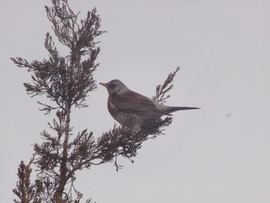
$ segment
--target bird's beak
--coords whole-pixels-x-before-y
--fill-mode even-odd
[[[108,87],[107,83],[98,83],[101,85],[107,88]]]

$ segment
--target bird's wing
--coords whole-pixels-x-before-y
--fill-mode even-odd
[[[148,116],[159,116],[164,115],[164,113],[157,110],[154,101],[149,98],[142,95],[133,91],[129,91],[113,97],[111,101],[116,108],[120,110],[125,111],[131,112],[137,114]]]

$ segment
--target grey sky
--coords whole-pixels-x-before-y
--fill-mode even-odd
[[[197,111],[176,112],[171,126],[166,129],[166,135],[145,143],[132,164],[128,161],[120,159],[120,163],[126,166],[120,172],[116,172],[111,163],[78,173],[77,185],[85,198],[91,197],[98,203],[147,203],[152,202],[159,203],[170,202],[193,203],[235,202],[239,203],[270,202],[270,81],[270,2],[265,0],[209,1],[109,1],[100,0],[90,1],[71,1],[71,6],[77,11],[82,11],[81,17],[85,16],[86,11],[96,6],[102,18],[102,29],[109,32],[100,37],[101,53],[99,57],[100,66],[94,75],[97,82],[106,82],[114,78],[121,79],[128,87],[149,97],[155,94],[155,86],[163,81],[169,72],[173,71],[178,66],[182,67],[176,78],[172,95],[167,104],[174,105],[199,106],[203,110]],[[13,64],[8,58],[18,56],[31,60],[46,58],[47,54],[43,46],[46,31],[53,33],[46,18],[44,6],[51,1],[9,1],[1,0],[0,5],[0,26],[1,58],[0,91],[2,96],[0,108],[1,115],[0,158],[1,165],[0,202],[11,202],[14,197],[12,190],[17,182],[16,172],[20,160],[28,161],[33,151],[31,144],[40,141],[39,133],[43,130],[50,119],[38,111],[37,100],[46,101],[45,98],[30,98],[25,92],[22,83],[30,80],[30,75]],[[99,87],[88,99],[89,108],[74,111],[72,123],[76,132],[88,127],[97,136],[111,128],[115,122],[106,110],[107,92],[103,87]]]

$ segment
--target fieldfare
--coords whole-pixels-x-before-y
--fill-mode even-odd
[[[109,95],[108,100],[107,106],[111,116],[123,126],[125,126],[135,131],[139,131],[142,126],[148,121],[153,119],[157,119],[164,115],[168,115],[170,116],[172,112],[180,110],[185,110],[200,109],[196,107],[173,107],[164,105],[157,102],[147,97],[135,92],[131,90],[124,84],[119,80],[115,79],[107,83],[100,83],[102,86],[106,87]]]

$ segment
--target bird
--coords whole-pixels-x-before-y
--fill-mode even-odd
[[[162,115],[172,116],[171,112],[182,110],[186,110],[201,109],[197,107],[191,107],[169,106],[165,105],[157,102],[152,99],[142,95],[134,91],[129,89],[124,83],[117,79],[114,79],[107,83],[98,83],[106,88],[109,96],[108,95],[107,107],[109,112],[113,118],[123,126],[127,127],[133,131],[138,132],[141,128],[143,126],[149,121],[155,119],[159,119]]]

